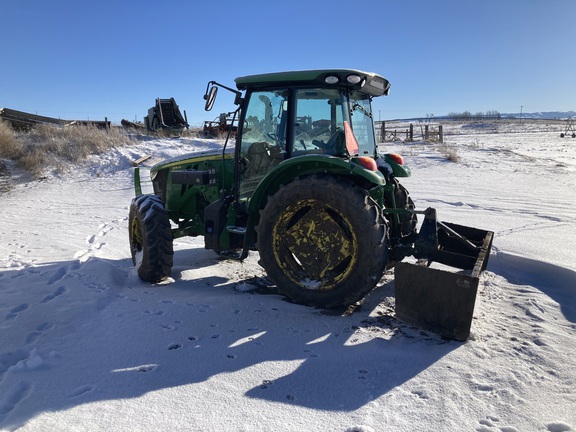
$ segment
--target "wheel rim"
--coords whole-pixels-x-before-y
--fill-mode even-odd
[[[351,224],[341,212],[316,199],[309,199],[299,201],[290,205],[280,214],[273,227],[273,246],[274,258],[285,274],[291,281],[307,289],[320,290],[329,290],[348,277],[356,263],[358,248],[356,236]]]

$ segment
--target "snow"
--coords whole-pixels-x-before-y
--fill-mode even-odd
[[[242,263],[223,259],[204,249],[202,237],[177,239],[173,280],[155,286],[140,281],[131,263],[127,230],[128,210],[133,193],[131,161],[146,153],[165,158],[196,150],[218,149],[221,144],[210,140],[174,139],[148,140],[101,155],[59,177],[29,183],[17,171],[13,190],[0,196],[0,426],[5,431],[189,431],[463,431],[568,431],[576,429],[576,235],[576,140],[559,137],[559,133],[531,131],[508,133],[490,128],[458,127],[445,138],[461,159],[457,163],[446,160],[439,144],[399,143],[383,145],[383,150],[401,152],[412,168],[412,177],[402,180],[419,208],[436,207],[440,219],[495,231],[495,239],[489,265],[481,279],[470,339],[464,343],[448,341],[394,320],[394,275],[387,274],[359,309],[347,317],[293,304],[268,289],[255,252]]]

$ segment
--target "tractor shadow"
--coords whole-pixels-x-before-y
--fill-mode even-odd
[[[84,262],[74,260],[0,271],[0,324],[3,334],[0,362],[0,428],[16,428],[44,412],[55,412],[94,402],[135,399],[159,390],[177,388],[180,396],[194,402],[195,387],[222,382],[230,398],[249,404],[252,399],[338,412],[354,411],[411,380],[462,344],[446,341],[400,324],[389,314],[394,282],[386,282],[371,293],[360,307],[343,313],[329,313],[284,301],[262,274],[253,274],[240,263],[222,261],[210,251],[198,248],[175,255],[176,272],[172,283],[152,285],[139,280],[129,259],[115,260],[92,258]],[[208,266],[198,277],[184,271],[190,263]],[[234,266],[226,273],[218,273],[222,266]]]
[[[396,319],[394,309],[394,282],[390,273],[387,280],[369,294],[361,303],[344,308],[325,310],[295,304],[277,292],[276,288],[265,276],[256,276],[245,279],[240,284],[254,287],[244,294],[270,298],[270,311],[278,311],[278,319],[257,339],[255,352],[252,344],[243,345],[232,355],[236,358],[253,358],[246,364],[241,364],[240,369],[275,361],[300,361],[298,368],[280,377],[263,376],[263,380],[244,394],[251,398],[321,410],[349,412],[357,409],[413,379],[462,344],[405,324]],[[276,346],[273,352],[266,350],[264,356],[253,356],[260,346]],[[265,308],[255,310],[258,314],[265,312]],[[234,289],[233,284],[219,286]]]

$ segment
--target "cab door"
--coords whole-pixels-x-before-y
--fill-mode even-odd
[[[295,110],[295,119],[292,138],[291,155],[296,156],[307,154],[324,154],[342,156],[346,154],[345,145],[344,122],[347,118],[347,106],[345,97],[339,89],[312,89],[299,89],[294,92]]]
[[[285,159],[286,155],[286,130],[288,91],[284,90],[274,91],[254,91],[249,93],[247,107],[245,112],[238,142],[238,197],[241,202],[247,203],[258,185],[268,172]]]

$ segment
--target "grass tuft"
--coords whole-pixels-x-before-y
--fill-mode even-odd
[[[461,159],[458,153],[457,147],[456,146],[443,143],[438,147],[438,151],[440,151],[446,158],[448,160],[452,162],[458,163]]]
[[[19,152],[19,148],[20,146],[16,134],[13,130],[7,123],[0,119],[0,157],[8,159],[13,159]]]

